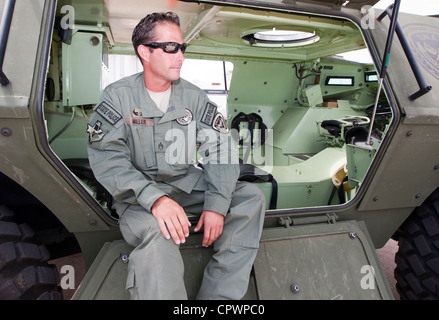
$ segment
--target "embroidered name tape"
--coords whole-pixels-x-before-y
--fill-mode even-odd
[[[150,127],[154,126],[154,119],[152,118],[148,118],[130,117],[126,117],[125,120],[126,124],[131,125],[138,125]]]

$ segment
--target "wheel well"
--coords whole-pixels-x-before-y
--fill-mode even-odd
[[[69,232],[61,222],[49,209],[30,193],[25,189],[0,171],[0,205],[8,207],[15,212],[14,220],[18,223],[26,223],[35,231],[35,235],[34,239],[36,243],[46,246],[49,250],[51,259],[55,259],[80,252],[80,247],[73,233]]]
[[[399,237],[402,231],[401,227],[405,222],[405,221],[409,220],[416,210],[416,207],[413,211],[406,219],[401,225],[394,233],[391,237],[392,240],[399,241]],[[432,198],[437,199],[435,198],[439,197],[439,187],[437,187],[437,188],[433,190],[429,196],[427,197],[425,201],[426,201]]]
[[[396,267],[395,271],[396,287],[400,295],[401,299],[438,299],[439,295],[439,272],[438,268],[439,242],[439,188],[437,188],[422,204],[414,210],[401,227],[401,231],[399,235],[398,250],[395,257]]]

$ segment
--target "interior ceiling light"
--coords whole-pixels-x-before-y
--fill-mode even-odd
[[[293,30],[278,30],[274,27],[272,30],[260,31],[246,35],[242,39],[252,45],[258,46],[269,47],[287,47],[302,46],[314,43],[320,39],[318,35],[315,34],[315,32],[309,32]]]

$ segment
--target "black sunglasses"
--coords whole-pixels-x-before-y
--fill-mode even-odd
[[[154,48],[161,48],[164,52],[169,53],[175,54],[176,53],[181,49],[182,53],[184,54],[186,50],[187,46],[187,43],[180,44],[175,42],[149,42],[147,43],[142,43],[141,45]]]

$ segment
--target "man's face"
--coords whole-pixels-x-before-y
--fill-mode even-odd
[[[184,56],[180,49],[177,53],[166,53],[160,48],[155,48],[152,53],[149,53],[149,67],[151,74],[155,79],[157,81],[162,82],[168,82],[178,80],[180,76],[181,67],[184,60]],[[153,42],[176,42],[183,45],[183,37],[180,29],[176,24],[166,22],[157,24],[155,32],[156,37]]]

